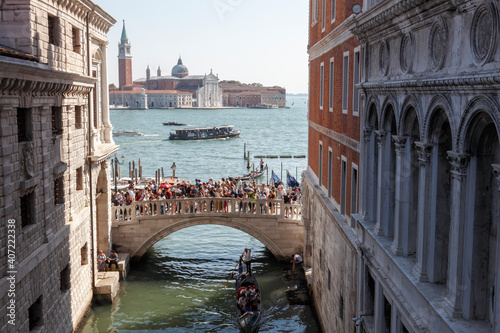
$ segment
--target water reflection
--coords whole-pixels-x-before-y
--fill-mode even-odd
[[[251,247],[253,256],[253,268],[260,284],[262,294],[263,322],[260,332],[319,332],[312,310],[309,306],[289,306],[285,293],[288,284],[283,278],[283,270],[288,268],[289,264],[278,262],[270,252],[256,239],[238,230],[214,225],[206,225],[183,229],[168,236],[153,246],[139,262],[133,264],[131,271],[126,281],[121,284],[119,297],[113,305],[101,306],[94,308],[82,331],[86,333],[95,332],[238,332],[235,321],[234,280],[229,281],[226,288],[223,287],[244,247]]]

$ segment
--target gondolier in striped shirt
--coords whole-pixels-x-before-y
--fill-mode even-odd
[[[244,253],[243,251],[242,257],[245,263],[246,267],[247,274],[250,275],[251,273],[251,250],[247,248],[245,248]]]

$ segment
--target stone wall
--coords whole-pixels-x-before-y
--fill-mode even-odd
[[[2,223],[0,227],[0,332],[25,332],[36,328],[41,332],[71,332],[81,319],[91,300],[95,269],[96,224],[103,223],[90,208],[95,206],[97,173],[109,174],[109,156],[118,148],[113,144],[110,134],[109,114],[101,105],[107,105],[107,96],[100,94],[107,91],[105,55],[106,32],[115,21],[98,7],[89,17],[91,36],[85,36],[86,14],[93,5],[89,0],[65,2],[24,1],[21,7],[20,1],[4,1],[0,6],[0,44],[19,49],[27,55],[39,57],[39,61],[20,55],[10,57],[0,56],[0,219]],[[92,56],[99,56],[100,69],[103,74],[90,78],[86,49],[92,48]],[[49,15],[56,20],[56,43],[49,42]],[[28,44],[18,37],[28,31]],[[96,95],[100,97],[95,110],[92,101]],[[104,221],[109,227],[109,198],[106,207],[108,220]],[[15,309],[8,309],[7,304],[15,304]],[[17,36],[12,30],[13,26],[19,29]],[[93,89],[99,89],[99,94],[93,95]]]
[[[331,201],[327,199],[323,191],[314,186],[315,180],[310,171],[306,171],[301,184],[303,195],[303,205],[308,207],[304,215],[306,232],[305,237],[305,268],[310,270],[312,291],[317,312],[325,332],[351,332],[353,328],[352,318],[356,317],[357,279],[357,259],[358,255],[355,240],[354,230],[350,228],[349,224],[335,208]]]

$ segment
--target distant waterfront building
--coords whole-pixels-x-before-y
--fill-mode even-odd
[[[310,271],[312,289],[318,314],[321,320],[324,332],[353,332],[355,328],[352,319],[357,315],[357,287],[358,253],[355,236],[355,225],[353,216],[358,210],[359,155],[360,149],[360,120],[359,115],[360,93],[356,86],[360,82],[361,56],[360,42],[351,32],[352,12],[344,2],[328,0],[310,0],[309,32],[309,110],[308,114],[309,132],[308,165],[303,178],[303,216],[305,229],[304,250],[305,267]]]
[[[87,0],[71,0],[64,2],[41,0],[20,1],[4,1],[0,7],[0,148],[0,272],[0,332],[70,332],[74,330],[91,304],[97,269],[95,260],[98,248],[108,253],[111,247],[110,230],[110,158],[118,149],[113,140],[108,108],[107,61],[107,32],[116,21],[99,7]],[[13,301],[15,306],[14,310],[8,307]]]
[[[118,89],[110,89],[110,101],[111,105],[117,105],[143,109],[152,108],[188,108],[192,107],[209,108],[213,108],[222,107],[222,90],[219,86],[219,77],[213,73],[201,75],[189,75],[189,70],[183,63],[180,56],[177,63],[172,69],[171,75],[161,76],[161,67],[158,67],[156,76],[151,76],[151,71],[148,65],[146,72],[146,77],[132,81],[128,71],[129,67],[131,72],[131,57],[130,44],[126,32],[124,22],[122,32],[121,41],[119,45],[119,79],[120,85]]]
[[[235,82],[224,81],[219,84],[223,91],[223,106],[244,107],[275,107],[282,108],[286,106],[286,89],[277,86],[271,87],[254,86]]]

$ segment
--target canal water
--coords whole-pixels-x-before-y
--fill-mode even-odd
[[[289,263],[278,262],[266,247],[253,237],[238,230],[217,225],[206,225],[187,228],[171,234],[155,244],[139,262],[133,263],[127,280],[121,283],[119,295],[113,305],[101,305],[93,308],[81,331],[85,333],[98,332],[237,332],[234,298],[234,279],[227,280],[244,248],[251,247],[253,256],[253,267],[262,291],[263,323],[259,332],[319,332],[319,327],[312,307],[307,305],[290,305],[285,295],[287,288],[295,287],[284,278],[285,270],[291,268]],[[121,146],[117,156],[125,155],[124,166],[128,173],[128,161],[141,159],[144,175],[152,176],[157,168],[163,167],[166,176],[173,161],[177,165],[176,176],[188,180],[200,179],[204,181],[211,177],[217,180],[228,176],[237,176],[247,172],[246,163],[243,157],[243,142],[252,155],[307,155],[307,101],[305,97],[289,97],[287,102],[289,109],[158,110],[142,110],[111,111],[111,120],[115,130],[128,130],[144,132],[144,137],[115,137],[115,142]],[[168,141],[168,134],[173,128],[161,124],[168,121],[182,122],[194,126],[233,125],[242,131],[240,139],[174,142]],[[293,158],[263,159],[277,175],[286,179],[287,170],[300,181],[300,174],[307,164],[306,158]],[[260,159],[255,159],[255,166],[259,164]],[[267,181],[265,176],[260,181]]]

